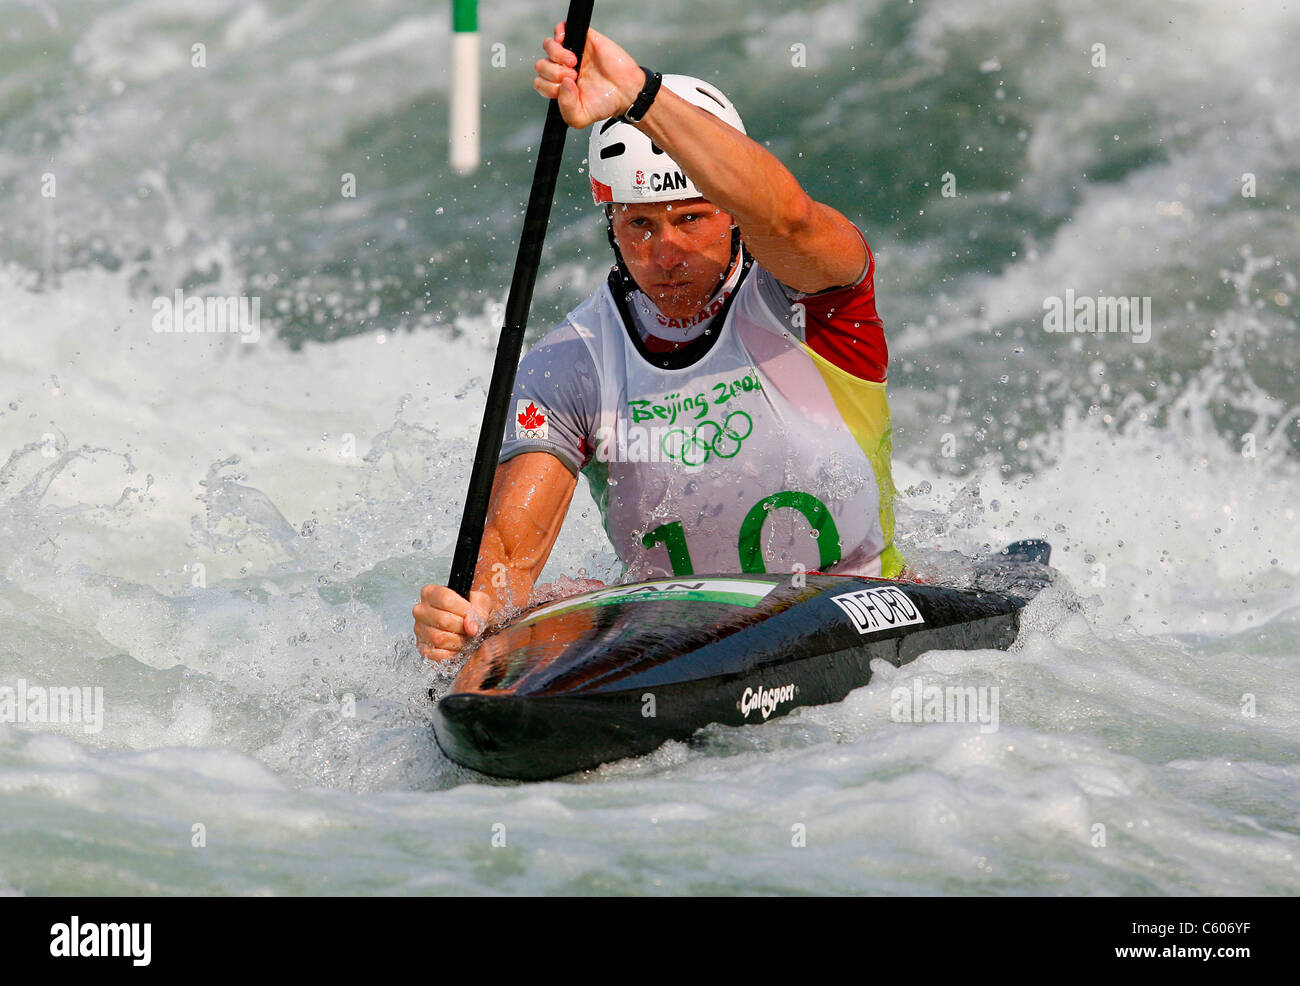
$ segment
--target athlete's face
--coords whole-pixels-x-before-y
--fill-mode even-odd
[[[688,319],[700,310],[729,273],[732,219],[707,200],[693,199],[657,203],[613,205],[611,219],[615,235],[626,266],[639,287],[651,298],[665,316]]]

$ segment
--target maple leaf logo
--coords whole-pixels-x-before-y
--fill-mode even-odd
[[[531,430],[539,428],[545,424],[546,418],[545,414],[539,412],[534,403],[530,402],[527,408],[516,417],[521,428]]]

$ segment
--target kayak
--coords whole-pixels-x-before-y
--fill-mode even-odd
[[[651,751],[666,741],[686,739],[711,722],[737,726],[763,722],[805,706],[836,702],[871,680],[870,662],[881,659],[899,667],[934,649],[1007,649],[1017,636],[1022,608],[1052,579],[1049,544],[1032,539],[1013,544],[976,567],[974,588],[820,573],[717,575],[664,578],[584,592],[525,612],[481,642],[434,710],[433,727],[438,746],[454,761],[487,775],[524,780],[549,779]]]

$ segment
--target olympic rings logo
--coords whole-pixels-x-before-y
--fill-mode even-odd
[[[702,466],[713,456],[729,460],[739,452],[744,440],[752,434],[753,428],[752,418],[745,411],[733,410],[726,417],[720,426],[717,422],[705,420],[689,432],[683,428],[674,428],[663,435],[661,447],[666,456],[692,467]]]

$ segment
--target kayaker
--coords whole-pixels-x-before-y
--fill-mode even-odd
[[[613,40],[590,30],[579,77],[560,24],[544,44],[533,87],[558,102],[566,123],[577,130],[591,127],[588,163],[593,198],[605,211],[616,264],[605,284],[525,355],[514,386],[514,417],[505,437],[470,599],[430,584],[413,610],[419,651],[433,660],[448,660],[500,613],[529,603],[583,472],[629,580],[699,573],[815,570],[894,577],[903,565],[893,540],[890,422],[885,392],[887,348],[874,300],[873,258],[859,229],[832,207],[813,201],[782,162],[749,137],[731,101],[707,81],[644,70]]]

